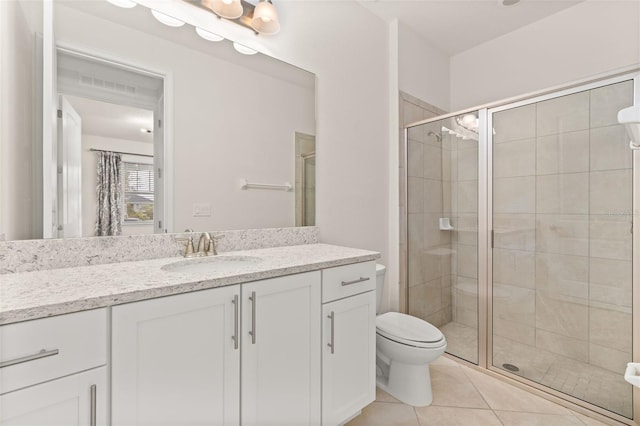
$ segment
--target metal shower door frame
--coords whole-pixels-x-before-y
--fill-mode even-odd
[[[487,265],[486,286],[487,304],[486,315],[487,327],[483,330],[486,334],[484,340],[486,344],[486,369],[493,372],[529,386],[552,396],[590,410],[623,423],[634,425],[632,420],[565,393],[553,389],[534,381],[493,366],[492,352],[493,340],[493,250],[491,238],[489,237],[485,246]],[[493,229],[493,132],[488,130],[493,128],[493,117],[495,113],[595,89],[609,85],[631,80],[636,76],[633,72],[578,85],[574,85],[565,89],[487,109],[487,127],[483,129],[486,133],[487,147],[486,153],[487,175],[486,185],[487,203],[486,228],[491,236]],[[640,233],[634,232],[632,236],[632,244],[634,248],[632,256],[632,286],[634,299],[632,303],[632,324],[640,324],[640,255]],[[633,151],[633,180],[632,191],[634,212],[639,211],[640,205],[640,155],[639,151]],[[632,326],[632,357],[635,362],[640,356],[640,348],[638,336],[640,327]],[[633,415],[637,418],[640,411],[640,393],[638,389],[633,387]],[[637,214],[632,214],[633,229],[640,229],[636,227],[638,219]],[[620,371],[621,377],[625,371]]]

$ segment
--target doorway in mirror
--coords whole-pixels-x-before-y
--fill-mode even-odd
[[[58,220],[53,229],[57,229],[57,237],[85,237],[97,235],[127,235],[163,232],[164,207],[162,202],[163,138],[162,114],[163,110],[163,78],[147,72],[77,52],[59,48],[57,54],[57,87],[60,103],[58,123],[57,180],[48,184],[55,195],[53,220]],[[99,156],[106,152],[116,153],[113,162],[114,169],[108,180],[98,172]],[[118,227],[106,227],[110,230],[105,234],[104,227],[97,227],[98,220],[107,216],[120,223]]]
[[[316,160],[315,145],[315,136],[297,132],[295,132],[295,157],[296,179],[295,192],[296,226],[315,226],[315,190],[316,186],[315,171]]]

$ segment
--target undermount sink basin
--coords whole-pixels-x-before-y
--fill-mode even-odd
[[[206,257],[189,259],[162,266],[161,270],[169,272],[209,273],[220,272],[240,271],[245,266],[262,262],[262,258],[249,256],[213,256],[211,257]]]

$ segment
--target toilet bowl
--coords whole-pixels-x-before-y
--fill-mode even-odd
[[[376,348],[377,384],[380,388],[404,403],[414,406],[429,406],[433,400],[429,369],[429,364],[434,361],[443,354],[446,348],[446,338],[436,327],[421,319],[394,311],[376,316]],[[381,296],[386,268],[382,265],[377,265],[377,308],[379,313]]]

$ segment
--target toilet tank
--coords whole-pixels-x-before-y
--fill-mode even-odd
[[[382,294],[384,286],[386,267],[381,264],[376,264],[376,295],[377,301],[376,310],[376,314],[380,313],[381,302],[382,298]]]

